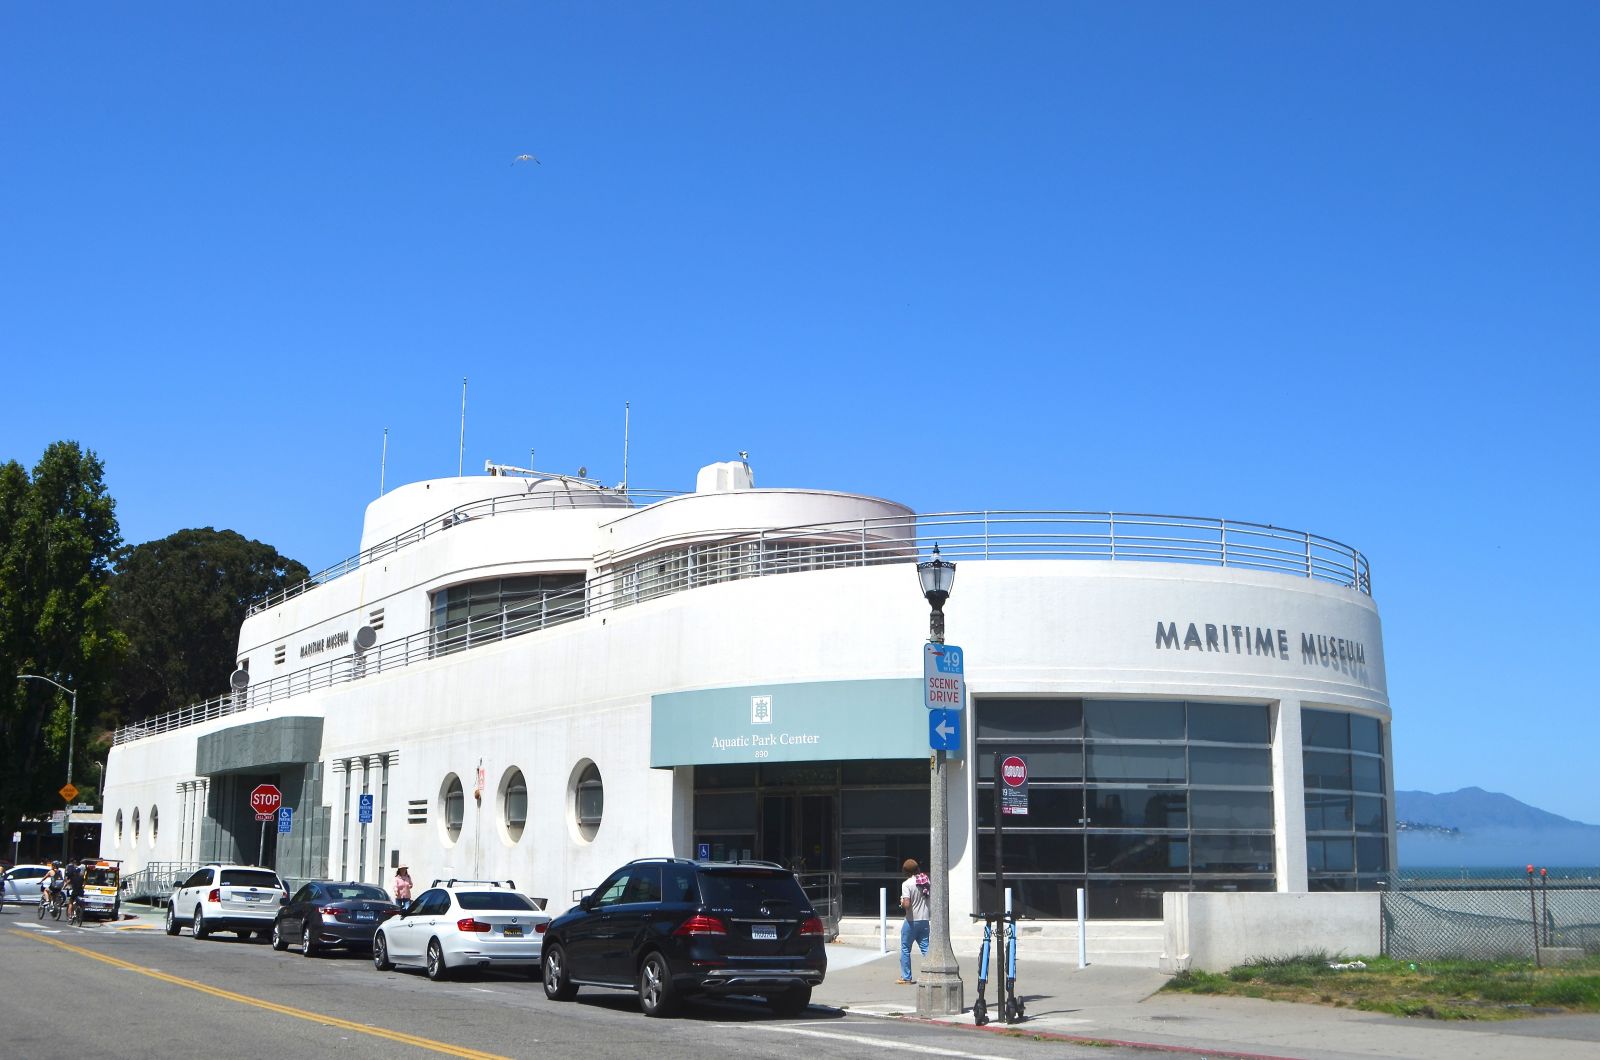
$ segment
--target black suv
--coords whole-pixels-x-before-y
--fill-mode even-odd
[[[549,924],[543,947],[543,983],[547,998],[571,1001],[580,985],[636,989],[646,1016],[668,1016],[683,998],[696,995],[762,995],[778,1015],[796,1016],[809,1004],[812,988],[823,981],[827,963],[822,922],[791,871],[767,862],[724,863],[657,858],[633,861],[612,874],[576,906]]]

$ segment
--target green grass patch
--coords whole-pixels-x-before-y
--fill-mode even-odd
[[[1163,989],[1203,995],[1226,995],[1320,1004],[1412,1017],[1448,1020],[1502,1020],[1555,1012],[1600,1013],[1600,957],[1539,969],[1529,961],[1478,961],[1456,960],[1416,962],[1364,957],[1365,969],[1333,970],[1328,964],[1352,959],[1319,951],[1285,957],[1255,959],[1222,973],[1187,971],[1174,976]]]

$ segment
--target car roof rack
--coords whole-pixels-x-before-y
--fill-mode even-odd
[[[516,890],[515,880],[507,879],[503,881],[497,880],[457,878],[453,877],[447,879],[435,878],[430,887],[454,887],[460,884],[485,885],[497,888],[504,888],[512,890]]]

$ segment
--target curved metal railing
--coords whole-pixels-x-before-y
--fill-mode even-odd
[[[581,590],[543,595],[516,607],[419,632],[251,685],[242,692],[230,693],[116,730],[116,745],[299,695],[688,590],[724,582],[799,572],[915,562],[937,543],[944,557],[953,561],[1078,560],[1181,563],[1268,572],[1332,583],[1371,595],[1370,564],[1358,550],[1332,539],[1264,524],[1218,519],[1126,513],[997,511],[940,513],[896,518],[872,518],[780,528],[726,530],[665,537],[597,558],[596,571]],[[485,503],[483,515],[508,510]]]

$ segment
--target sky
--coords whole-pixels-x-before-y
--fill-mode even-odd
[[[355,552],[388,432],[386,485],[457,473],[462,378],[468,379],[465,458],[622,479],[624,402],[631,403],[631,485],[687,490],[698,466],[748,451],[759,485],[819,487],[887,496],[923,511],[1017,508],[1164,512],[1274,523],[1346,541],[1369,556],[1384,629],[1398,788],[1484,787],[1578,820],[1597,823],[1596,417],[1600,220],[1600,5],[1439,3],[580,3],[5,6],[0,10],[0,457],[32,466],[50,442],[71,438],[100,454],[128,543],[203,525],[237,530],[319,570]]]

